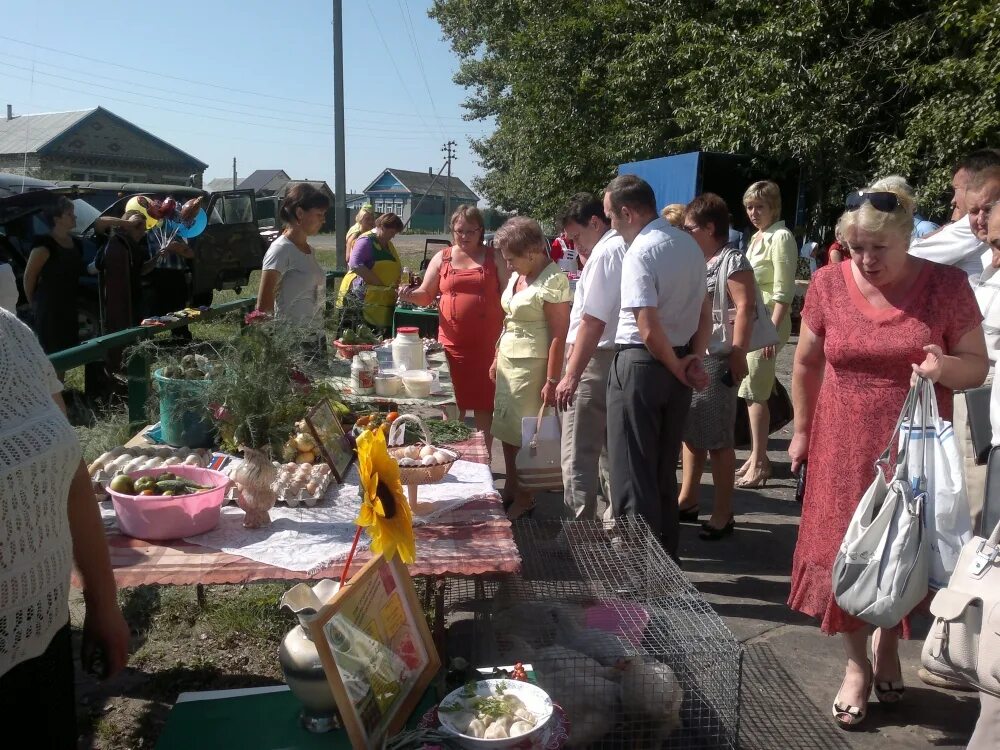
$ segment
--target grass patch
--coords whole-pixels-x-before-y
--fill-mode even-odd
[[[75,429],[82,448],[84,461],[89,464],[105,452],[124,444],[135,434],[128,419],[127,407],[123,404],[116,406],[110,406],[95,416],[93,424],[81,424],[76,420],[72,420],[76,424]]]

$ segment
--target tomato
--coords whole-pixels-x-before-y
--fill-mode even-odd
[[[155,489],[149,488],[141,490],[139,494],[149,496],[155,495],[156,493]]]
[[[369,424],[372,419],[372,415],[365,415],[358,418],[359,419],[355,422],[356,426],[363,427]]]
[[[109,484],[109,488],[114,491],[123,494],[134,494],[136,491],[133,481],[127,474],[116,474]]]
[[[393,411],[387,414],[385,418],[386,423],[391,424],[399,417],[399,412]]]

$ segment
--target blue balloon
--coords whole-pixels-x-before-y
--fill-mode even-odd
[[[201,234],[206,229],[208,221],[206,212],[202,209],[199,209],[194,220],[189,227],[182,224],[178,231],[178,235],[185,239],[191,239]]]

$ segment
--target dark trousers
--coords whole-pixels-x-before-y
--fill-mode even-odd
[[[185,309],[188,303],[187,271],[179,269],[155,268],[151,274],[151,280],[153,292],[153,315],[159,316]],[[173,330],[172,335],[176,338],[191,339],[191,333],[186,325]]]
[[[685,423],[693,391],[678,380],[643,347],[619,351],[615,356],[609,376],[607,399],[607,434],[612,512],[615,518],[638,515],[644,518],[672,557],[677,558],[679,527],[677,504],[678,487],[676,471]]]
[[[70,629],[68,623],[55,634],[46,650],[39,656],[17,664],[0,677],[0,720],[6,728],[21,726],[32,737],[31,746],[55,750],[71,750],[77,746],[77,732],[75,714],[74,673]]]

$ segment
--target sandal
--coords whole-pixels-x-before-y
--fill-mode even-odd
[[[708,522],[703,523],[698,534],[699,538],[705,541],[716,541],[732,534],[735,528],[735,518],[730,516],[730,519],[723,527],[719,528],[713,526]]]
[[[871,662],[868,660],[865,687],[863,693],[865,703],[859,707],[839,702],[839,690],[832,707],[832,715],[837,726],[846,731],[852,731],[859,727],[867,716],[867,700],[872,688],[874,672]]]
[[[874,692],[879,702],[887,706],[893,706],[898,705],[901,701],[905,692],[905,686],[902,677],[902,672],[899,657],[897,652],[896,659],[896,666],[901,678],[897,680],[874,681]],[[873,655],[873,680],[874,674],[877,670],[875,659],[875,654],[877,651],[877,640],[874,635],[872,647]]]
[[[697,522],[699,518],[699,511],[698,504],[687,508],[678,506],[678,511],[679,521],[684,522]]]
[[[767,481],[771,478],[772,470],[770,462],[757,465],[755,473],[751,476],[749,472],[740,479],[734,482],[735,487],[747,489],[754,489],[766,486]]]

